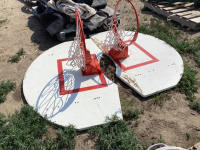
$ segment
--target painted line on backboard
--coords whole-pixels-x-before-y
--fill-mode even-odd
[[[64,58],[66,59],[61,59],[57,60],[58,72],[59,81],[59,85],[60,95],[70,94],[80,92],[91,90],[97,89],[100,88],[108,87],[107,83],[104,76],[103,72],[100,73],[99,76],[101,83],[102,84],[91,86],[80,88],[75,89],[71,90],[65,90],[64,83],[64,78],[63,71],[62,62],[67,60],[68,59],[70,58]],[[98,61],[98,60],[95,54],[91,54],[92,57]],[[80,71],[80,76],[82,76],[82,74]]]
[[[145,62],[134,65],[127,67],[126,67],[118,60],[114,60],[119,66],[123,71],[131,70],[132,69],[146,65],[160,61],[151,54],[135,42],[136,43],[132,43],[144,53],[152,59],[152,60]],[[108,49],[104,48],[106,47],[104,45],[103,48],[108,54]],[[131,41],[125,41],[125,43],[129,42]]]

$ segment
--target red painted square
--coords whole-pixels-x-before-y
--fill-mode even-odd
[[[64,83],[63,69],[62,65],[62,61],[65,61],[69,58],[64,58],[66,59],[61,59],[57,60],[58,71],[59,79],[59,85],[60,95],[62,95],[74,93],[86,91],[100,88],[106,87],[108,86],[103,73],[102,71],[99,75],[100,81],[101,79],[101,84],[97,85],[90,86],[81,88],[79,88],[71,90],[65,90]],[[98,61],[98,60],[95,54],[91,54],[91,55],[94,59]],[[82,76],[82,74],[80,71],[80,76]]]
[[[120,67],[123,71],[125,71],[139,67],[150,64],[156,62],[160,61],[152,55],[139,45],[136,43],[133,44],[138,48],[144,53],[152,59],[152,60],[141,63],[127,67],[126,67],[118,60],[114,60]],[[106,52],[108,53],[108,49],[107,49],[104,47],[103,47]],[[125,43],[128,42],[130,41],[125,41]]]

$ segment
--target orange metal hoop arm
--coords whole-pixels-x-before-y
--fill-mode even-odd
[[[77,9],[75,12],[75,18],[77,23],[78,20],[81,29],[80,30],[81,33],[79,33],[81,36],[81,42],[82,44],[80,46],[84,54],[85,61],[86,61],[86,57],[85,59],[86,55],[85,57],[86,51],[85,36],[84,34],[82,21],[80,17],[80,13]]]

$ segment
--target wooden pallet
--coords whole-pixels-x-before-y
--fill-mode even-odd
[[[168,2],[146,2],[145,1],[144,6],[158,13],[159,14],[164,16],[168,18],[166,19],[170,19],[175,21],[183,25],[188,27],[193,30],[195,30],[200,29],[200,8],[196,7],[194,7],[194,3],[184,2],[177,2],[170,6]]]

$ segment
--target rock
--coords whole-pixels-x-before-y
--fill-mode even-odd
[[[200,131],[200,128],[196,127],[196,131]]]
[[[190,113],[193,115],[195,115],[195,113],[193,112]]]

